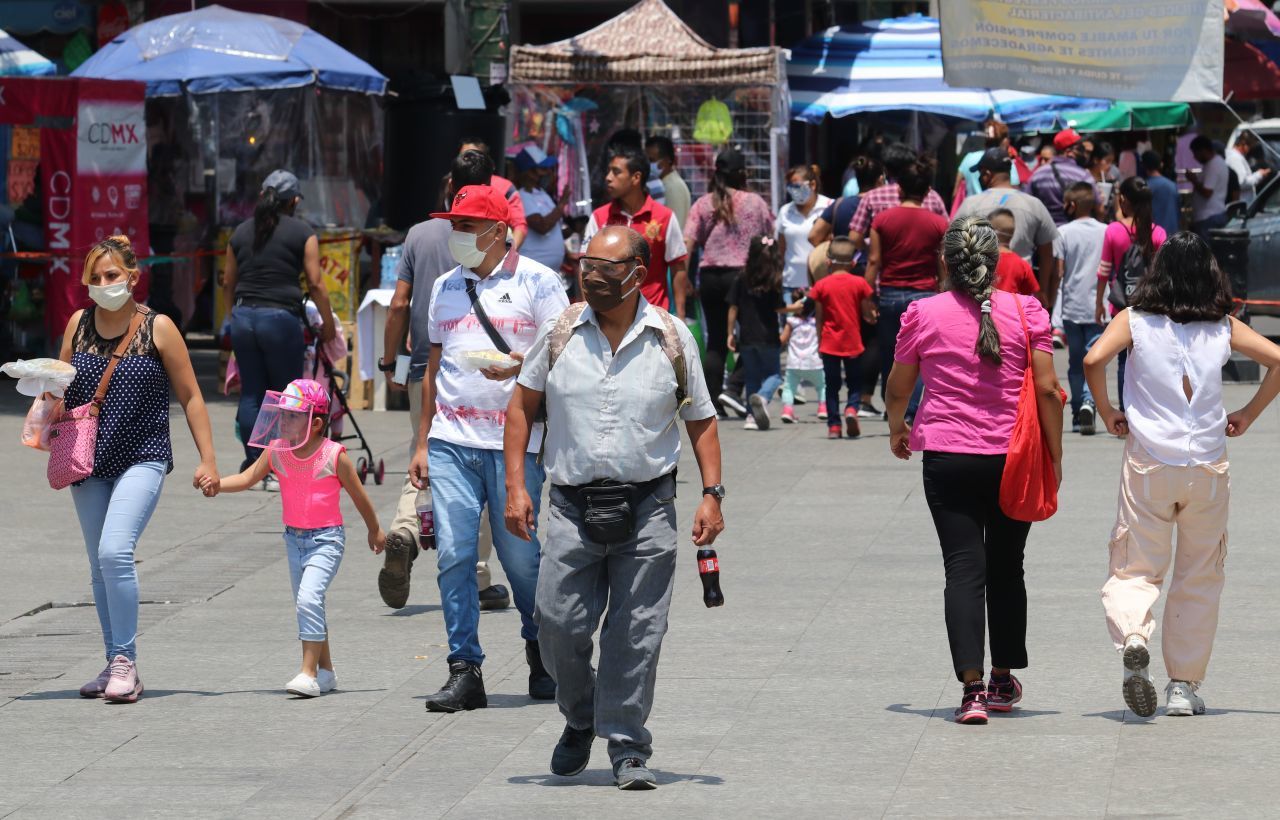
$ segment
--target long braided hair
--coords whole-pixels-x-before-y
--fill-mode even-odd
[[[995,277],[999,256],[999,244],[996,232],[986,219],[971,216],[957,219],[951,223],[942,240],[943,258],[948,271],[948,287],[966,293],[981,309],[980,330],[975,350],[977,355],[997,365],[1002,363],[999,334],[991,314],[990,298],[995,288]]]

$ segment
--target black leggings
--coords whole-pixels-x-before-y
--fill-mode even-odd
[[[1010,519],[1000,509],[998,499],[1006,455],[980,455],[926,451],[923,457],[924,492],[939,536],[945,569],[945,616],[954,669],[961,681],[966,670],[984,671],[984,632],[989,630],[992,667],[1019,669],[1027,667],[1026,639],[1027,603],[1023,569],[1024,548],[1031,524]]]
[[[706,324],[707,337],[705,341],[706,351],[703,364],[707,387],[713,402],[719,407],[718,397],[724,389],[724,378],[725,362],[728,350],[727,341],[729,333],[728,322],[728,293],[731,286],[741,272],[740,268],[705,267],[699,269],[699,294]]]

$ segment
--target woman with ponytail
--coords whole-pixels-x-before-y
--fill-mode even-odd
[[[946,273],[943,293],[913,302],[903,317],[887,389],[891,451],[900,459],[909,459],[913,451],[923,451],[924,490],[941,544],[946,578],[945,613],[954,670],[965,691],[955,719],[962,723],[987,723],[988,711],[1007,712],[1022,698],[1022,686],[1010,671],[1027,667],[1026,643],[1027,602],[1023,573],[1023,553],[1030,525],[1006,517],[999,506],[1000,485],[1017,412],[1028,347],[1022,315],[1029,335],[1040,423],[1060,482],[1063,410],[1053,363],[1050,317],[1037,298],[994,290],[1000,245],[995,231],[984,218],[966,217],[953,221],[942,238],[942,258]],[[904,422],[907,404],[918,376],[924,378],[924,399],[911,427]],[[984,684],[984,649],[989,632],[992,677]]]
[[[1096,324],[1103,325],[1127,304],[1118,304],[1116,299],[1109,299],[1108,295],[1114,290],[1126,293],[1132,292],[1150,267],[1156,252],[1167,238],[1166,231],[1153,221],[1153,193],[1145,179],[1135,176],[1126,179],[1121,183],[1117,199],[1119,218],[1108,226],[1104,235],[1103,251],[1098,272],[1095,308]],[[1117,374],[1118,399],[1120,407],[1124,407],[1124,378],[1128,352],[1122,351],[1118,357]],[[1137,250],[1130,255],[1130,249],[1137,245]],[[1113,288],[1113,280],[1118,281],[1118,288]]]
[[[710,393],[723,416],[725,398],[736,403],[738,397],[722,393],[729,329],[727,325],[729,289],[746,265],[749,247],[753,238],[759,236],[775,236],[775,219],[769,206],[759,195],[746,190],[746,159],[736,148],[728,147],[717,154],[710,192],[699,198],[690,209],[688,224],[684,228],[685,242],[691,257],[700,252],[697,274],[698,291],[707,326],[707,348],[703,364]],[[746,412],[745,404],[733,408]]]
[[[241,470],[257,460],[261,451],[248,444],[266,390],[282,390],[292,381],[302,377],[305,348],[303,294],[299,281],[304,273],[309,293],[323,318],[321,340],[328,342],[336,334],[329,301],[321,273],[318,238],[308,224],[293,215],[301,196],[297,176],[279,169],[266,177],[253,218],[240,224],[233,233],[228,246],[223,284],[232,346],[240,373],[241,389],[237,422],[246,457]]]

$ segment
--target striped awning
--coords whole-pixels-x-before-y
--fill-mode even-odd
[[[56,67],[54,63],[27,47],[4,31],[0,29],[0,76],[39,76],[56,74]]]
[[[793,46],[787,66],[793,119],[817,124],[828,114],[836,118],[858,113],[903,110],[924,112],[978,122],[993,113],[1010,124],[1057,109],[1100,110],[1109,107],[1109,101],[987,89],[953,88],[944,83],[940,30],[937,19],[916,15],[830,28]]]

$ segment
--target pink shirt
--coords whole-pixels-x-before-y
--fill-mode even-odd
[[[340,507],[341,484],[337,474],[337,458],[345,450],[345,446],[327,439],[310,457],[304,460],[296,457],[292,451],[271,450],[270,467],[279,480],[284,525],[300,529],[316,529],[343,525]]]
[[[1053,353],[1049,315],[1036,298],[998,291],[992,295],[993,317],[1000,336],[1002,364],[997,366],[975,354],[980,318],[979,307],[966,295],[949,291],[913,302],[903,316],[895,353],[895,361],[918,366],[925,385],[924,397],[912,427],[910,444],[913,450],[977,454],[1005,454],[1008,450],[1026,363],[1026,344],[1015,300],[1021,300],[1031,334],[1033,349]]]
[[[701,245],[700,266],[740,268],[745,266],[750,240],[756,236],[773,236],[775,232],[775,219],[767,203],[756,193],[734,189],[732,196],[734,218],[730,224],[716,218],[712,194],[705,195],[692,205],[684,232],[685,245]]]

